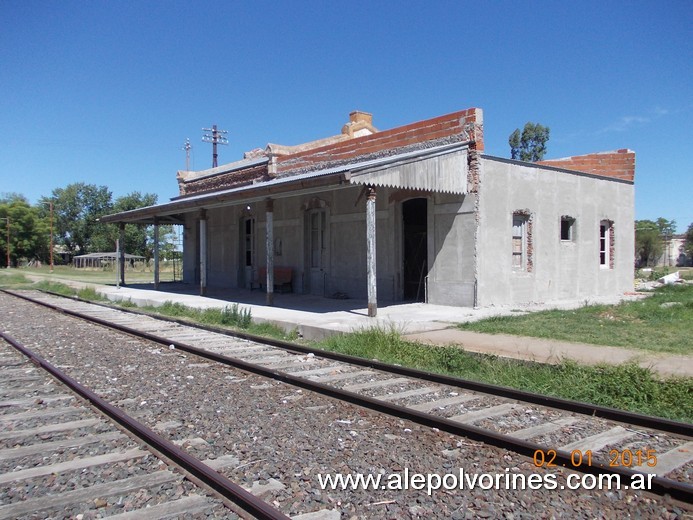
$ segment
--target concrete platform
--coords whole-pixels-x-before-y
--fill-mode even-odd
[[[377,318],[368,318],[367,301],[348,299],[342,300],[310,295],[301,295],[290,293],[275,293],[273,306],[266,305],[266,293],[257,290],[253,291],[242,289],[221,289],[209,288],[205,297],[199,296],[199,287],[180,283],[160,284],[160,289],[155,291],[152,284],[115,287],[100,285],[92,287],[112,301],[129,300],[136,304],[158,306],[168,301],[174,301],[195,308],[220,308],[237,303],[243,308],[250,309],[254,321],[272,323],[287,331],[296,330],[304,339],[317,340],[334,334],[375,327],[387,329],[393,328],[402,333],[413,333],[445,329],[474,316],[474,310],[445,306],[439,306],[420,303],[398,304],[386,304],[378,308]]]
[[[158,306],[168,301],[174,301],[195,308],[221,308],[236,303],[251,310],[253,319],[260,322],[271,322],[288,331],[297,330],[305,339],[319,339],[333,334],[375,327],[388,329],[393,328],[400,333],[409,334],[447,329],[459,322],[473,321],[493,316],[518,314],[550,308],[576,308],[585,304],[585,300],[509,307],[495,307],[480,309],[418,303],[405,303],[379,302],[377,318],[368,318],[367,301],[352,299],[333,299],[320,296],[286,293],[275,293],[273,306],[266,305],[266,294],[258,290],[208,288],[206,296],[199,296],[199,286],[181,283],[161,283],[159,290],[154,290],[153,284],[140,284],[117,287],[113,285],[99,285],[59,280],[63,283],[77,287],[91,287],[113,301],[129,300],[136,304]],[[617,303],[620,299],[612,298],[593,301],[589,303]]]

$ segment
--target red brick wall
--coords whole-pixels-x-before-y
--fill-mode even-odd
[[[326,165],[324,163],[337,163],[358,157],[425,142],[464,134],[466,130],[476,142],[475,149],[479,152],[483,152],[483,139],[481,110],[474,108],[465,110],[423,121],[418,122],[369,135],[277,158],[277,175],[292,170]],[[464,129],[470,124],[478,125],[474,130]]]
[[[196,180],[192,180],[186,183],[179,181],[179,190],[181,196],[223,190],[251,184],[254,181],[260,180],[265,181],[269,180],[266,163],[261,165],[232,172],[224,173]]]
[[[536,163],[538,164],[579,171],[587,173],[630,181],[634,181],[635,167],[635,152],[627,149],[622,149],[611,152],[607,152],[590,154],[559,159],[539,161]]]

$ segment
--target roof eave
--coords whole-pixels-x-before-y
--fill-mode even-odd
[[[163,224],[167,217],[171,217],[180,223],[184,222],[183,214],[228,205],[250,203],[270,197],[279,198],[283,196],[293,196],[302,191],[331,187],[344,183],[349,180],[350,175],[347,171],[307,178],[290,179],[285,182],[275,184],[269,183],[262,183],[224,192],[211,193],[206,195],[188,199],[180,199],[176,201],[104,216],[98,220],[103,223],[125,223],[154,224],[157,218]]]

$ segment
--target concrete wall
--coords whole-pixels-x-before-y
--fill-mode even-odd
[[[655,264],[657,266],[678,266],[680,267],[693,265],[690,258],[687,254],[685,249],[686,243],[685,235],[676,236],[664,242],[662,255],[657,260]]]
[[[623,182],[536,166],[527,166],[486,156],[482,160],[479,209],[478,262],[478,306],[551,301],[565,299],[587,299],[598,296],[617,296],[633,289],[634,241],[633,223],[634,215],[634,189],[631,183]],[[532,270],[516,271],[512,270],[512,223],[513,211],[529,211],[532,222]],[[613,268],[601,268],[599,254],[599,227],[602,220],[612,221],[614,233]],[[573,240],[561,241],[560,224],[562,215],[575,218]]]
[[[434,304],[468,306],[474,306],[474,236],[476,228],[474,208],[477,194],[459,195],[435,194],[433,207],[429,206],[428,232],[429,244],[429,255],[428,302]]]
[[[183,282],[193,284],[199,282],[199,258],[197,254],[198,229],[197,225],[198,223],[197,214],[186,214],[186,219],[183,228]]]
[[[366,222],[365,201],[361,186],[351,186],[312,195],[275,199],[274,204],[274,244],[281,247],[274,259],[275,266],[293,267],[293,292],[319,294],[330,296],[341,293],[351,298],[365,299],[367,295],[366,268]],[[410,190],[378,188],[376,204],[376,242],[378,299],[382,302],[400,301],[402,297],[402,222],[401,203],[412,198],[425,197],[428,201],[428,301],[437,304],[472,305],[474,280],[473,246],[474,234],[473,196],[435,194]],[[266,265],[266,227],[265,202],[250,204],[211,209],[207,211],[207,278],[209,286],[236,288],[242,280],[242,218],[248,216],[255,217],[256,235],[256,271]],[[311,277],[310,253],[307,249],[308,225],[308,212],[322,208],[326,214],[326,249],[324,253],[325,268],[322,273],[314,272]],[[189,214],[185,228],[184,282],[199,283],[199,264],[198,247],[199,213]]]

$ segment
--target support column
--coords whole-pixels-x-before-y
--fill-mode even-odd
[[[207,217],[206,210],[202,209],[200,213],[199,229],[200,255],[200,295],[205,296],[207,292]]]
[[[159,250],[160,246],[159,227],[158,219],[156,217],[154,220],[154,247],[153,251],[154,269],[154,282],[155,290],[159,290],[160,276],[160,265]]]
[[[119,264],[120,283],[124,286],[125,284],[125,224],[120,222],[119,227],[119,247],[120,247],[118,264]]]
[[[366,204],[367,248],[367,272],[368,294],[368,317],[375,317],[377,314],[377,292],[376,259],[376,191],[374,186],[367,186],[368,193]]]
[[[269,198],[266,202],[266,264],[267,268],[266,285],[267,290],[266,297],[266,302],[268,306],[272,306],[274,299],[274,275],[273,271],[274,265],[274,250],[273,227],[273,200]]]

